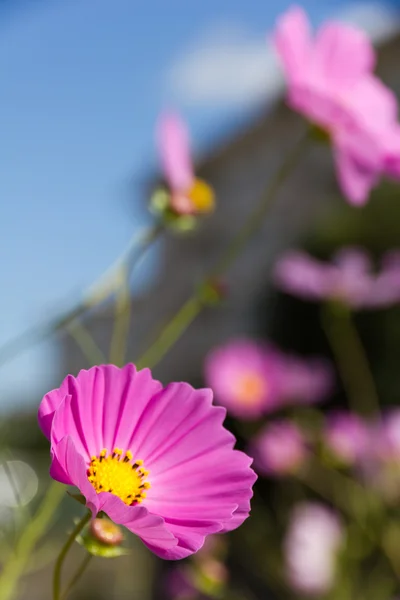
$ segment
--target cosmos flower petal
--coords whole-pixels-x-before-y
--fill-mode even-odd
[[[355,154],[343,147],[335,149],[335,159],[338,175],[339,183],[343,193],[352,205],[357,206],[363,206],[368,199],[369,194],[372,188],[376,185],[378,176],[377,170],[370,168],[366,165],[361,163]]]
[[[214,531],[226,530],[235,527],[232,521],[233,516],[235,521],[244,520],[250,509],[251,487],[256,479],[255,473],[249,468],[252,460],[242,452],[227,450],[192,461],[171,472],[167,469],[160,476],[155,479],[156,484],[153,489],[149,490],[147,504],[152,511],[165,515],[169,519],[174,519],[175,523],[181,523],[187,519],[193,520],[197,514],[197,522],[203,521],[202,528],[214,527],[212,521],[220,524]]]
[[[101,449],[106,448],[111,451],[117,445],[127,448],[132,429],[132,425],[139,416],[151,399],[162,387],[158,381],[153,380],[149,370],[136,371],[135,365],[126,365],[122,370],[112,365],[106,365],[79,372],[77,379],[71,376],[67,377],[68,394],[57,409],[52,429],[52,439],[55,444],[64,436],[66,430],[73,439],[78,451],[83,454],[89,459],[92,455],[96,455]],[[116,395],[119,399],[118,403],[110,401],[110,394]]]
[[[189,140],[188,132],[185,124],[177,114],[173,113],[164,113],[160,119],[158,129],[158,143],[160,156],[165,177],[170,187],[173,191],[181,191],[188,190],[192,185],[194,179],[193,168],[190,155]]]
[[[284,291],[298,295],[307,299],[319,299],[324,298],[330,285],[333,269],[327,266],[303,252],[297,251],[289,251],[277,262],[274,271],[274,279],[277,285]]]
[[[347,85],[355,80],[359,77],[368,73],[374,68],[375,62],[375,53],[372,44],[363,31],[342,23],[329,22],[323,25],[317,33],[315,40],[314,54],[315,68],[322,74],[326,74],[333,85],[338,86],[344,83]]]
[[[182,383],[171,383],[163,391],[153,397],[142,414],[135,427],[131,428],[132,434],[128,445],[135,456],[140,456],[147,464],[151,462],[153,476],[183,459],[188,459],[208,448],[200,438],[207,433],[212,444],[225,445],[232,448],[235,438],[226,430],[222,426],[225,415],[225,410],[212,405],[212,391],[205,389],[196,390],[188,384]],[[157,427],[157,423],[162,423],[162,428]]]
[[[99,496],[99,510],[104,512],[116,523],[124,526],[139,537],[147,546],[151,547],[152,551],[163,558],[173,559],[174,548],[178,545],[178,540],[168,529],[163,518],[157,515],[151,514],[147,508],[143,506],[128,506],[119,498],[113,494],[102,492]]]
[[[77,450],[75,446],[74,441],[70,436],[65,436],[56,444],[52,445],[52,463],[50,473],[53,478],[63,483],[76,486],[86,499],[86,504],[95,517],[99,510],[98,496],[87,478],[87,467],[84,458]]]
[[[289,79],[298,79],[301,75],[301,71],[305,66],[310,57],[311,47],[311,35],[309,23],[306,15],[303,9],[299,7],[293,7],[281,17],[278,21],[273,40],[278,53],[282,61],[286,74]]]
[[[50,432],[55,411],[65,397],[69,392],[68,387],[71,376],[67,376],[62,383],[60,387],[49,392],[45,395],[40,404],[38,414],[38,422],[41,429],[45,436],[50,440]]]

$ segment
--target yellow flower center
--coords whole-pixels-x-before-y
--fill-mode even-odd
[[[125,504],[130,505],[140,503],[146,496],[146,489],[150,489],[150,484],[146,479],[149,474],[143,467],[143,460],[137,460],[133,461],[133,455],[129,450],[124,454],[122,450],[118,448],[114,448],[113,452],[107,456],[108,452],[107,449],[103,449],[98,456],[93,456],[89,465],[87,475],[90,482],[93,486],[97,493],[104,492],[109,492],[119,497]]]
[[[215,201],[214,193],[212,189],[204,180],[196,178],[193,185],[188,193],[188,197],[194,207],[196,212],[206,213],[210,212],[214,209]]]
[[[236,385],[236,391],[238,400],[242,403],[248,405],[257,404],[262,396],[266,395],[267,389],[266,380],[259,375],[254,373],[246,373],[240,377]]]

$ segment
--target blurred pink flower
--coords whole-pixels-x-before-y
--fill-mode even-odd
[[[329,134],[333,147],[339,182],[343,193],[352,204],[360,205],[365,203],[371,189],[377,182],[382,172],[399,177],[398,165],[400,158],[400,148],[398,136],[394,132],[397,126],[397,102],[395,96],[372,72],[375,66],[375,53],[371,43],[362,31],[350,25],[333,22],[323,24],[313,38],[307,17],[303,9],[295,6],[291,8],[279,18],[274,35],[274,43],[287,78],[289,105]]]
[[[205,212],[210,212],[214,206],[214,196],[213,192],[206,182],[195,177],[190,151],[188,130],[184,122],[177,114],[171,112],[161,115],[158,126],[158,144],[160,157],[164,175],[171,193],[170,203],[173,210],[179,214],[189,214]]]
[[[256,437],[251,443],[249,452],[254,458],[254,466],[257,472],[266,475],[286,475],[295,472],[301,466],[307,455],[307,447],[306,440],[300,428],[293,422],[286,420],[279,420],[268,424]]]
[[[284,551],[287,577],[291,586],[299,592],[310,595],[320,595],[329,591],[332,587],[334,582],[337,554],[344,537],[343,526],[337,514],[321,504],[310,502],[297,505],[292,513],[284,544]]]
[[[325,443],[332,453],[342,462],[348,465],[355,465],[364,459],[368,448],[372,440],[371,431],[370,426],[358,415],[344,411],[337,411],[327,415],[327,422],[323,433]]]
[[[235,416],[243,418],[256,418],[267,412],[275,410],[279,405],[278,387],[279,365],[275,352],[265,345],[251,340],[240,339],[231,341],[222,346],[212,350],[205,360],[205,377],[208,385],[213,389],[216,401],[226,407],[229,413]]]
[[[230,341],[224,345],[212,350],[207,357],[205,363],[205,376],[207,383],[214,391],[216,401],[226,407],[232,415],[242,418],[255,418],[278,409],[290,403],[312,403],[323,399],[331,389],[333,377],[331,369],[325,361],[318,359],[304,359],[285,354],[265,343],[244,339]]]
[[[199,550],[208,534],[230,531],[238,527],[249,515],[252,486],[257,477],[250,467],[252,460],[243,453],[234,449],[235,438],[223,426],[225,410],[212,404],[212,390],[196,390],[186,383],[172,383],[165,387],[153,378],[148,368],[138,371],[132,363],[120,368],[110,364],[79,371],[78,377],[68,376],[59,387],[45,395],[39,407],[39,426],[51,442],[51,475],[56,481],[79,488],[93,517],[103,511],[114,522],[125,527],[138,536],[149,549],[160,557],[171,560],[181,559]]]
[[[345,248],[336,253],[330,263],[320,261],[301,251],[291,251],[282,256],[278,261],[275,267],[274,276],[276,285],[284,291],[308,300],[337,300],[352,308],[363,309],[385,307],[400,301],[400,253],[396,251],[388,253],[382,260],[381,272],[373,273],[371,262],[366,252],[356,248]]]

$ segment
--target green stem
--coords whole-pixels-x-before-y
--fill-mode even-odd
[[[90,510],[82,518],[75,527],[67,539],[65,543],[60,552],[55,564],[53,578],[53,600],[61,600],[61,573],[64,561],[77,536],[82,530],[92,517]]]
[[[82,299],[77,305],[40,325],[36,325],[19,335],[0,347],[0,367],[4,364],[25,350],[39,342],[64,329],[74,321],[83,315],[92,307],[106,298],[115,288],[115,276],[124,265],[130,274],[146,251],[163,232],[164,228],[162,224],[156,223],[143,234],[138,242],[136,233],[130,240],[125,250],[109,269],[98,278],[87,290],[83,295]]]
[[[247,243],[260,228],[274,198],[284,181],[297,165],[310,141],[308,130],[291,149],[270,181],[266,190],[256,208],[249,216],[243,227],[233,239],[220,259],[196,291],[178,311],[153,344],[136,363],[138,368],[147,367],[154,367],[181,336],[198,315],[207,303],[204,299],[204,288],[211,281],[222,276],[235,261]]]
[[[203,306],[202,300],[196,296],[192,297],[186,302],[162,331],[152,346],[144,353],[136,364],[138,369],[145,367],[153,368],[163,357],[179,338],[200,312]]]
[[[348,307],[334,303],[328,303],[321,309],[321,322],[335,359],[350,406],[353,411],[369,415],[379,415],[379,399],[375,384],[364,348],[352,319],[351,313]]]
[[[90,562],[94,555],[87,553],[79,568],[77,570],[74,575],[71,579],[62,595],[62,600],[65,600],[71,590],[76,584],[82,576],[86,570]]]
[[[11,600],[16,589],[17,583],[25,568],[31,554],[37,542],[49,524],[64,494],[64,487],[58,483],[54,482],[49,488],[33,519],[27,524],[16,546],[15,552],[4,566],[3,570],[0,576],[0,600]]]
[[[224,253],[211,272],[208,279],[216,278],[224,274],[234,262],[253,235],[260,229],[274,199],[281,186],[297,165],[304,154],[310,143],[311,139],[308,129],[300,138],[297,142],[292,145],[291,149],[271,179],[262,197],[254,210],[250,215],[242,228],[229,245]]]
[[[77,318],[66,326],[66,330],[74,340],[86,358],[90,366],[98,364],[103,364],[107,362],[104,354],[89,332]]]

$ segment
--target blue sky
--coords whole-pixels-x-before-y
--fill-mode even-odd
[[[145,218],[139,184],[157,167],[152,128],[162,107],[176,105],[189,120],[196,150],[205,151],[257,108],[280,82],[272,55],[265,49],[265,32],[270,29],[278,13],[291,3],[279,1],[207,0],[190,3],[186,0],[136,2],[129,0],[0,1],[0,70],[3,79],[0,88],[0,243],[1,309],[0,345],[52,312],[68,297],[72,303],[82,289],[102,273],[126,245],[133,232],[141,228]],[[45,343],[0,368],[0,406],[6,405],[12,397],[26,403],[46,386],[54,366],[54,349]],[[305,0],[304,4],[315,22],[338,13],[380,28],[376,3],[365,10],[365,3]],[[385,10],[381,25],[384,30],[388,22]]]

